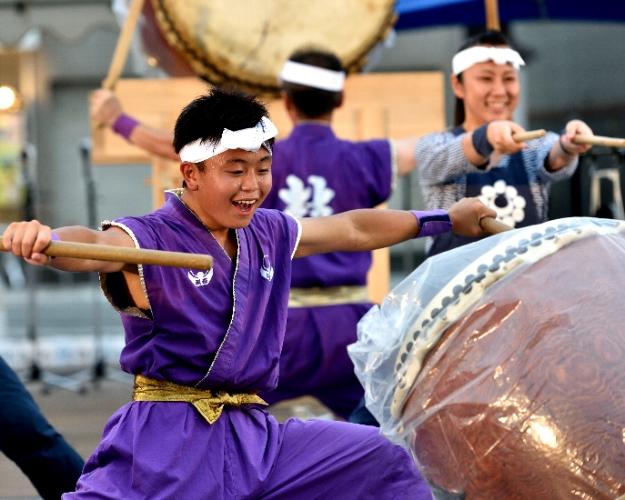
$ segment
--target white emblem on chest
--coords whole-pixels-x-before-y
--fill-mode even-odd
[[[261,265],[260,272],[261,276],[268,281],[271,281],[273,277],[274,273],[274,269],[267,255],[264,255],[263,260],[262,267]]]
[[[498,180],[492,185],[486,185],[482,187],[479,198],[483,203],[497,212],[497,219],[513,227],[518,223],[523,221],[525,217],[526,200],[523,196],[519,195],[517,189],[513,186],[508,186],[504,180]]]
[[[191,282],[197,287],[205,286],[209,284],[213,276],[213,269],[206,271],[202,271],[194,272],[191,270],[188,271],[188,277]]]
[[[331,215],[334,211],[329,205],[335,195],[335,191],[328,187],[326,179],[320,176],[314,175],[309,176],[307,180],[308,187],[304,184],[303,180],[292,174],[286,177],[286,187],[279,190],[279,197],[287,205],[283,211],[297,218],[309,216],[316,217]]]

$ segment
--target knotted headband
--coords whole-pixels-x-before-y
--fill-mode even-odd
[[[179,155],[182,162],[198,163],[215,156],[229,149],[242,149],[247,151],[256,152],[263,146],[271,153],[271,148],[265,141],[277,136],[278,130],[268,117],[262,117],[260,121],[253,127],[234,131],[224,128],[221,138],[217,143],[206,140],[198,139],[186,145],[181,149]]]
[[[497,47],[473,46],[459,52],[452,58],[452,71],[454,75],[458,75],[470,67],[478,63],[491,61],[497,64],[510,64],[517,70],[522,66],[526,64],[518,52],[508,47]]]
[[[333,92],[337,92],[342,90],[344,86],[345,76],[345,72],[331,70],[297,62],[287,60],[282,69],[279,76],[279,81],[292,83],[320,89]]]

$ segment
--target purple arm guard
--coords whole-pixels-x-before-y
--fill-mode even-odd
[[[448,211],[440,209],[434,209],[436,210],[422,211],[411,210],[411,212],[417,219],[419,226],[419,232],[415,237],[420,237],[433,236],[446,233],[452,231],[452,223]]]
[[[139,123],[137,120],[123,113],[121,113],[114,123],[112,127],[113,131],[127,140],[129,140],[131,134],[134,129]]]
[[[60,239],[57,233],[53,231],[51,233],[51,242],[54,241],[60,241]],[[55,256],[49,256],[49,260],[52,260],[56,258]]]

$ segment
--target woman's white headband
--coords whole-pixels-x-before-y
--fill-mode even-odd
[[[271,154],[271,147],[264,142],[278,135],[278,130],[268,117],[262,117],[255,127],[234,131],[225,128],[219,142],[215,143],[198,139],[184,146],[180,151],[179,155],[182,162],[198,163],[215,156],[229,149],[242,149],[248,151],[257,152],[263,145]]]
[[[517,70],[522,66],[526,64],[518,52],[511,48],[478,46],[473,46],[459,52],[452,58],[452,70],[454,75],[458,75],[470,67],[478,63],[491,61],[497,64],[510,64]]]
[[[279,81],[292,83],[334,92],[340,91],[344,88],[345,73],[331,70],[297,62],[287,60],[282,69],[279,76]]]

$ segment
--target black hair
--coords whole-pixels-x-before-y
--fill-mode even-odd
[[[289,82],[282,82],[282,88],[290,98],[299,114],[306,118],[317,118],[330,112],[340,105],[342,100],[342,91],[334,92]],[[298,50],[291,54],[288,60],[339,72],[345,71],[341,62],[335,54],[325,51],[312,48]]]
[[[505,34],[497,30],[489,30],[481,32],[465,41],[462,45],[456,52],[457,53],[474,46],[502,46],[511,47],[511,46]],[[455,97],[454,120],[454,126],[459,126],[464,122],[465,118],[464,102],[462,98]],[[462,72],[456,76],[461,83],[462,81]]]
[[[225,128],[235,131],[256,126],[263,116],[267,116],[268,112],[264,105],[252,96],[237,91],[214,88],[207,94],[195,99],[184,108],[178,117],[175,126],[173,144],[177,154],[186,145],[198,139],[215,143],[219,141]],[[268,143],[273,144],[273,138]]]

